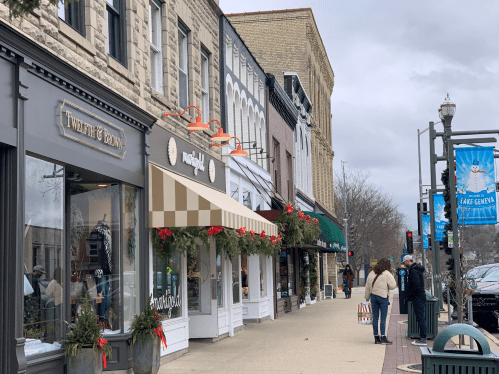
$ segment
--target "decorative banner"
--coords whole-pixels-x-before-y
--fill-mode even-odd
[[[456,163],[457,190],[458,212],[458,221],[460,225],[473,225],[496,224],[497,220],[494,162],[493,147],[460,147],[455,149]]]
[[[428,235],[430,231],[430,215],[426,214],[423,214],[422,216],[423,236],[423,241],[424,249],[428,249]]]
[[[442,242],[444,238],[445,226],[449,221],[445,217],[445,213],[444,209],[445,205],[443,194],[434,194],[433,197],[434,206],[435,228],[435,233],[436,241]]]

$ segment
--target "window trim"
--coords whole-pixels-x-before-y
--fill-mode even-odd
[[[125,0],[119,0],[119,9],[116,9],[113,4],[112,6],[109,1],[110,0],[106,0],[106,23],[108,32],[106,45],[107,47],[107,54],[120,63],[126,67],[126,23],[126,4]],[[117,18],[118,24],[113,32],[119,32],[118,41],[118,47],[116,47],[116,57],[111,53],[110,26],[109,14],[112,14],[114,20]]]
[[[162,17],[162,5],[155,0],[149,0],[149,19],[150,23],[149,28],[149,39],[151,51],[151,56],[150,60],[151,64],[151,87],[159,92],[163,92],[164,87],[163,70],[162,62],[163,58],[162,53],[162,25],[161,21]],[[156,74],[153,74],[153,59],[156,59],[157,67]],[[155,25],[156,31],[156,40],[153,40],[153,24]],[[153,17],[152,7],[156,8],[157,12],[153,20]]]
[[[201,93],[202,101],[201,99],[202,107],[202,119],[204,123],[208,122],[210,118],[210,76],[209,72],[210,68],[210,54],[205,48],[201,47]],[[206,65],[202,64],[204,60]],[[207,87],[204,86],[206,82]],[[205,105],[205,99],[206,101],[206,108]]]
[[[181,72],[186,75],[186,103],[185,107],[189,106],[190,99],[189,96],[189,60],[188,45],[188,41],[189,33],[187,29],[179,20],[177,27],[178,33],[182,33],[184,38],[183,49],[185,49],[185,66],[181,68],[180,59],[181,52],[180,47],[180,40],[178,43],[179,47],[178,56],[179,60],[178,65],[179,73]],[[180,82],[180,73],[179,75],[178,87],[179,89],[179,107],[183,108],[180,102],[180,93],[181,89]]]
[[[60,0],[58,4],[58,18],[62,20],[66,24],[76,31],[84,37],[85,37],[85,8],[86,4],[85,4],[84,0],[81,0],[68,3],[67,9],[65,6],[63,0]],[[76,20],[75,24],[69,23],[67,19],[69,13],[73,13],[74,19]],[[62,13],[64,17],[60,17]]]

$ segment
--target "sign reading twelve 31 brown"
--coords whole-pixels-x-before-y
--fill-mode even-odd
[[[123,159],[126,152],[126,138],[124,129],[102,118],[91,112],[68,101],[64,100],[60,108],[60,125],[62,129],[62,135],[73,140],[115,157]]]

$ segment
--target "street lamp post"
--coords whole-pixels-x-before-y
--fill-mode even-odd
[[[341,161],[342,163],[343,175],[343,188],[344,210],[344,226],[345,234],[346,256],[346,263],[348,266],[349,262],[349,258],[348,233],[348,225],[347,206],[346,185],[346,181],[344,165],[347,161]]]
[[[421,132],[420,132],[418,128],[418,149],[419,171],[419,183],[420,205],[420,210],[418,214],[419,226],[421,231],[420,233],[424,235],[424,230],[422,221],[423,211],[423,203],[422,180],[421,159],[420,140],[420,136],[430,128],[427,128]],[[421,247],[423,267],[426,269],[427,268],[426,263],[426,250],[424,247],[424,240],[421,239]]]

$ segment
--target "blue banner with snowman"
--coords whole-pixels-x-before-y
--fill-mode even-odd
[[[445,213],[444,209],[445,205],[443,194],[434,194],[433,197],[434,206],[435,226],[435,235],[436,241],[443,241],[445,233],[445,225],[450,222],[445,218]]]
[[[460,147],[455,149],[456,163],[457,190],[458,210],[458,220],[460,225],[473,225],[496,224],[497,219],[494,162],[493,147]]]
[[[422,215],[423,235],[423,244],[425,249],[428,249],[428,235],[430,231],[430,215],[426,214]]]

